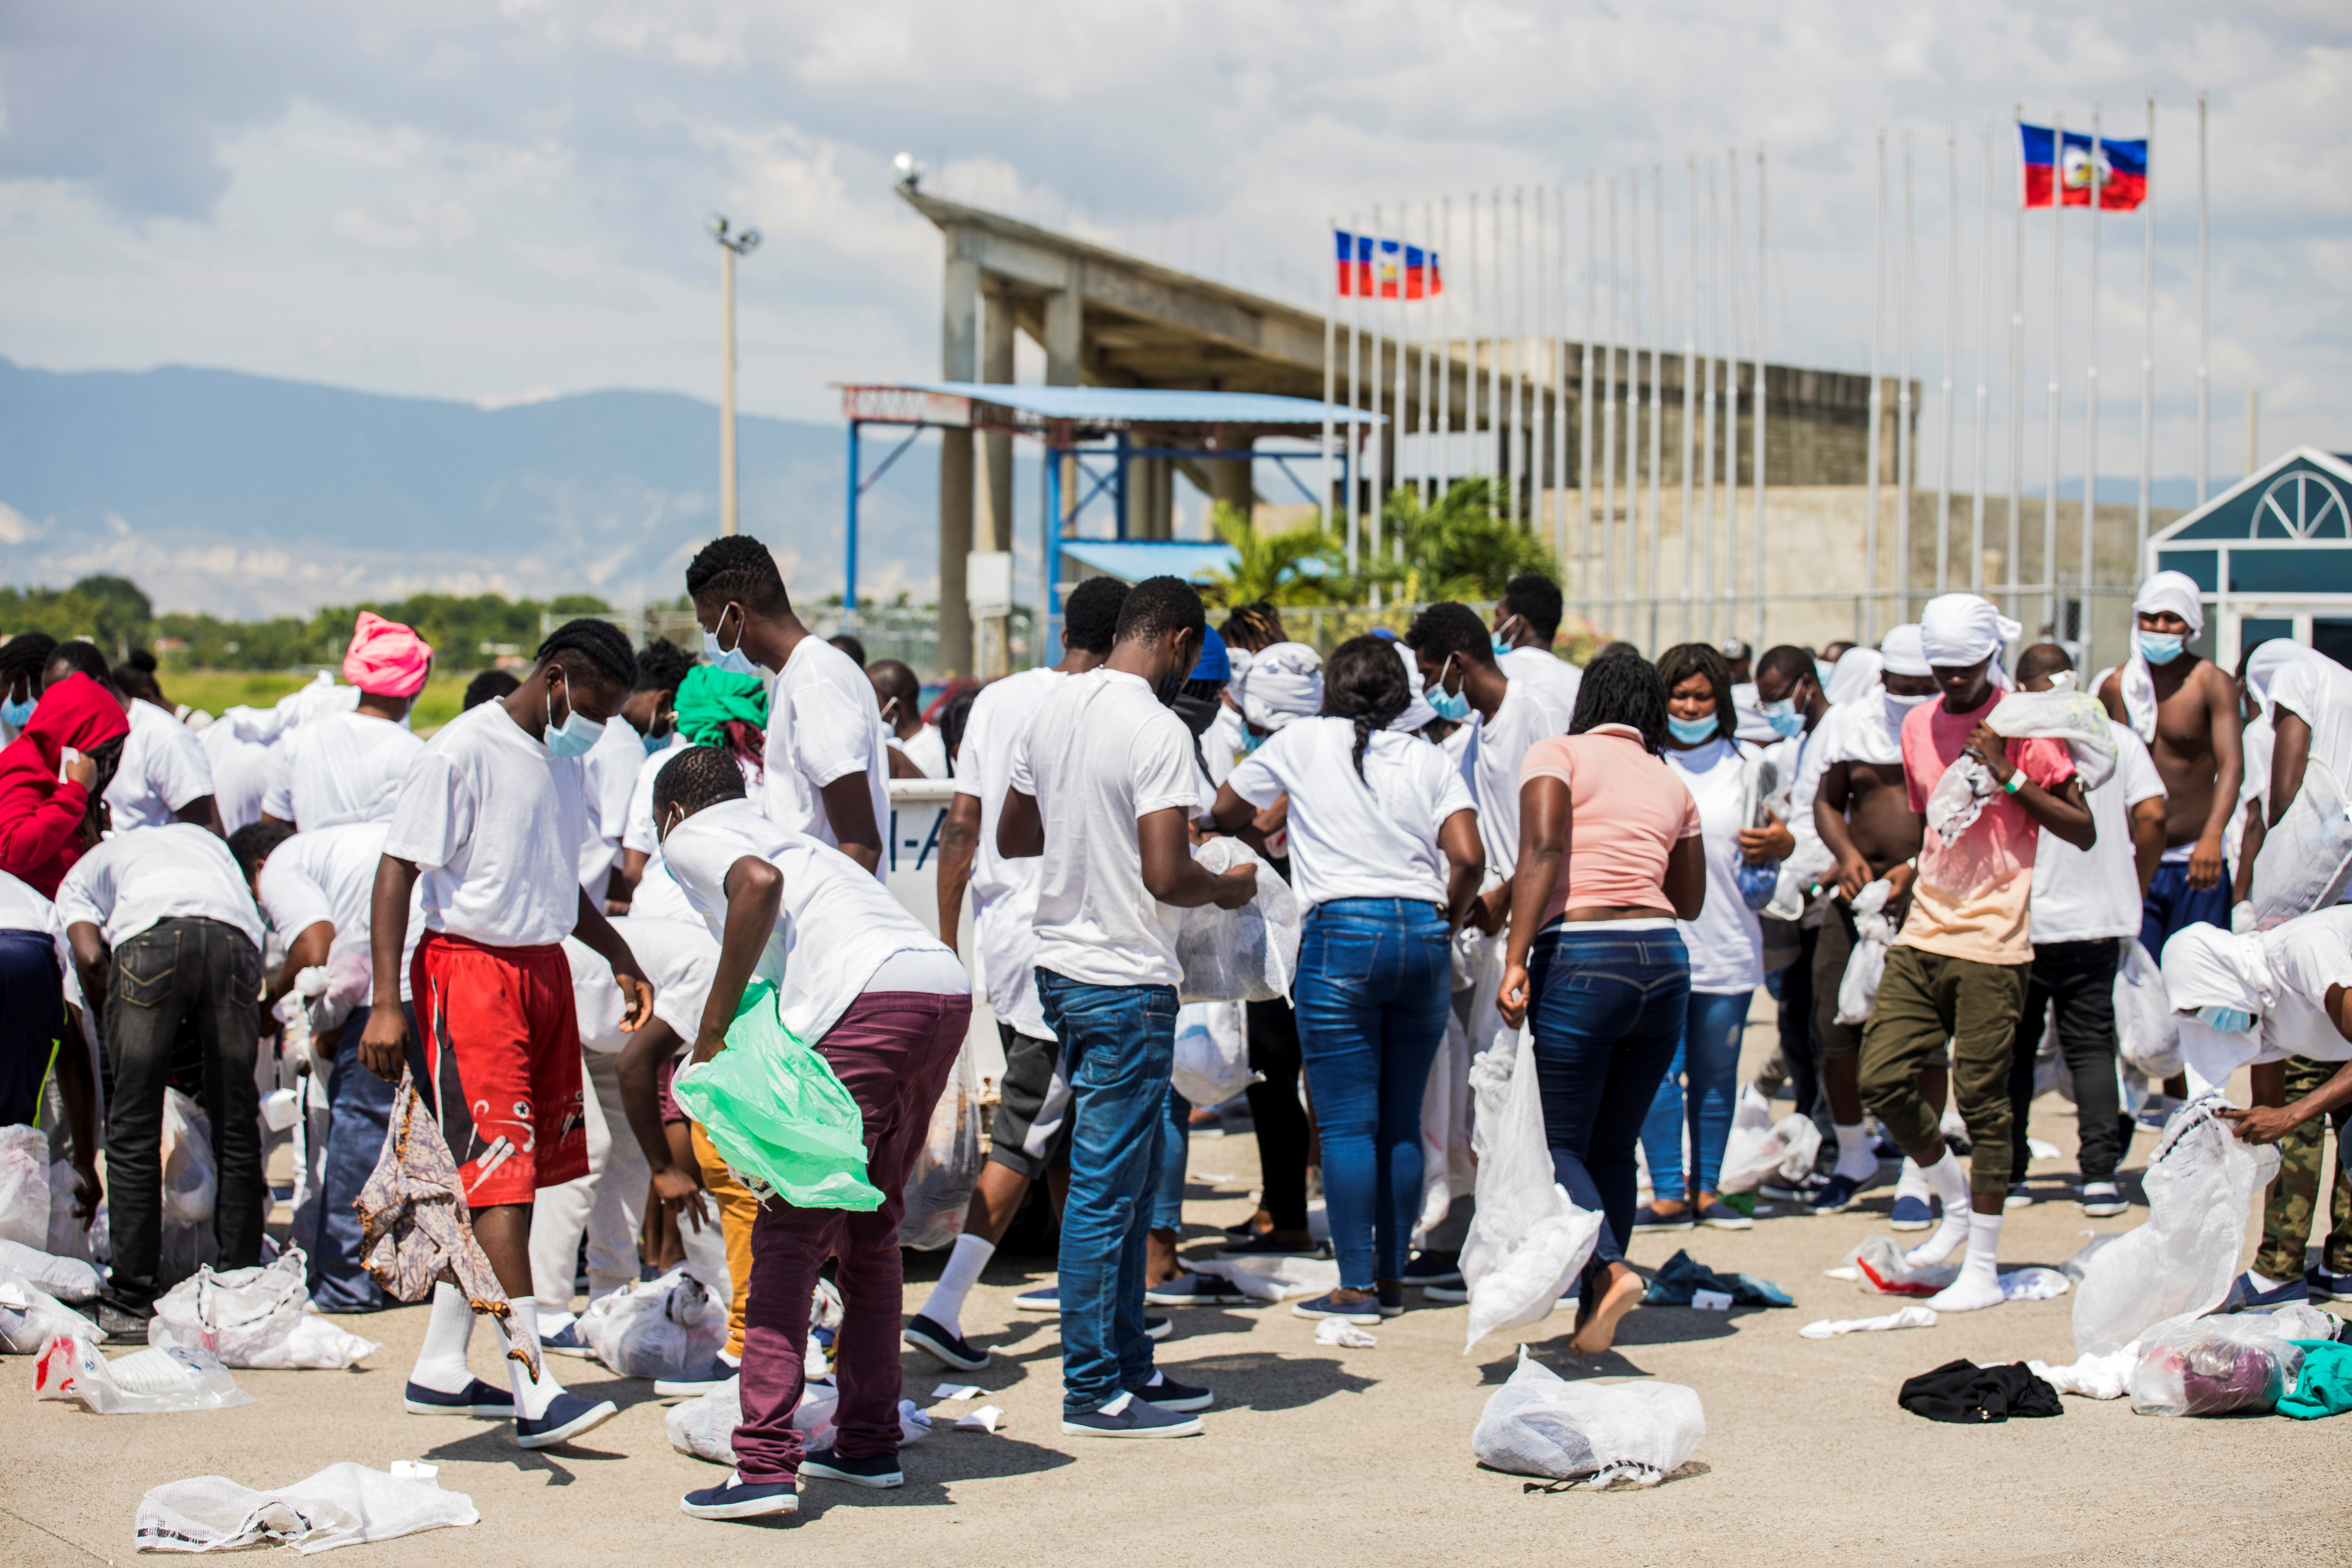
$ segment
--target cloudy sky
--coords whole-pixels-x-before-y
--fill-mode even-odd
[[[2295,440],[2351,447],[2352,12],[2326,0],[2036,5],[1571,0],[1548,5],[1191,0],[1191,4],[863,0],[856,5],[653,0],[86,0],[0,7],[0,353],[51,369],[194,363],[488,404],[614,385],[714,392],[716,260],[700,222],[721,208],[769,238],[742,271],[742,400],[752,411],[828,418],[828,381],[935,373],[939,239],[890,193],[892,155],[914,153],[932,186],[1301,300],[1324,275],[1323,216],[1483,190],[1572,184],[1568,259],[1580,265],[1585,173],[1665,165],[1670,342],[1682,335],[1685,160],[1741,148],[1741,210],[1752,234],[1754,148],[1770,154],[1773,289],[1764,313],[1773,358],[1859,369],[1868,363],[1874,132],[1915,133],[1918,372],[1933,382],[1943,326],[1945,126],[1960,126],[1963,382],[1972,381],[1981,125],[1996,123],[1996,315],[2007,311],[2011,105],[2083,124],[2101,99],[2112,132],[2139,134],[2147,89],[2157,89],[2158,474],[2190,473],[2195,338],[2193,156],[2196,92],[2210,90],[2215,471],[2239,471],[2245,389],[2261,387],[2266,451]],[[2101,299],[2105,471],[2126,477],[2136,465],[2139,219],[2109,220]],[[2028,222],[2025,375],[2036,417],[2051,356],[2047,215]],[[2063,374],[2071,426],[2082,404],[2088,263],[2080,214],[2068,218]]]

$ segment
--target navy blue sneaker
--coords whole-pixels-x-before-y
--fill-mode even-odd
[[[404,1409],[412,1415],[462,1416],[498,1420],[511,1419],[515,1414],[510,1391],[491,1386],[478,1379],[470,1379],[465,1390],[455,1394],[431,1389],[412,1381],[406,1384],[404,1394]]]
[[[821,1458],[803,1457],[797,1472],[801,1478],[815,1477],[877,1489],[900,1487],[905,1478],[897,1456],[848,1459],[828,1453]]]
[[[1248,1303],[1250,1298],[1224,1279],[1212,1276],[1188,1272],[1160,1285],[1147,1288],[1144,1298],[1146,1304],[1162,1306],[1237,1305]]]
[[[670,1398],[692,1397],[701,1395],[737,1379],[740,1374],[740,1364],[728,1362],[722,1354],[715,1353],[703,1368],[671,1377],[657,1379],[654,1384],[656,1397]]]
[[[1817,1173],[1808,1173],[1801,1181],[1789,1182],[1777,1175],[1760,1184],[1757,1190],[1759,1197],[1777,1203],[1809,1204],[1819,1193],[1828,1178]]]
[[[989,1363],[991,1352],[974,1346],[955,1331],[924,1315],[917,1314],[902,1331],[902,1342],[930,1356],[943,1364],[958,1370],[975,1371],[984,1368]]]
[[[1081,1414],[1065,1413],[1060,1423],[1063,1435],[1112,1438],[1170,1438],[1199,1435],[1203,1429],[1199,1416],[1165,1409],[1124,1392],[1097,1412]]]
[[[1928,1200],[1903,1194],[1893,1201],[1890,1216],[1890,1227],[1898,1231],[1917,1231],[1930,1228],[1935,1222],[1931,1205]]]
[[[1425,1253],[1414,1255],[1404,1266],[1402,1275],[1402,1284],[1422,1287],[1460,1287],[1463,1282],[1458,1262],[1458,1254],[1452,1258],[1443,1258]]]
[[[1382,1285],[1376,1289],[1376,1298],[1382,1319],[1402,1316],[1404,1310],[1402,1286]]]
[[[558,1446],[589,1431],[617,1415],[617,1408],[610,1400],[592,1404],[567,1392],[556,1394],[542,1417],[534,1421],[516,1415],[516,1441],[526,1449],[537,1449]]]
[[[794,1483],[747,1484],[740,1481],[739,1475],[732,1473],[718,1486],[686,1493],[679,1501],[682,1511],[692,1517],[717,1520],[731,1520],[797,1512],[797,1494]]]
[[[1295,1315],[1310,1319],[1330,1318],[1362,1326],[1378,1326],[1382,1321],[1381,1304],[1375,1299],[1341,1303],[1335,1300],[1331,1292],[1322,1296],[1292,1302],[1290,1310]]]
[[[1243,1240],[1227,1242],[1219,1247],[1218,1256],[1224,1258],[1257,1257],[1315,1257],[1322,1255],[1326,1248],[1324,1244],[1310,1240],[1303,1245],[1292,1245],[1274,1240],[1274,1233],[1268,1232]]]
[[[1156,1317],[1146,1315],[1145,1321],[1147,1337],[1155,1342],[1165,1341],[1171,1335],[1173,1324],[1172,1320],[1165,1316]]]
[[[2308,1297],[2310,1300],[2352,1300],[2352,1272],[2331,1271],[2321,1263],[2307,1268],[2305,1278]]]
[[[2311,1296],[2306,1278],[2299,1278],[2278,1284],[2265,1286],[2260,1278],[2247,1270],[2233,1285],[2232,1293],[2237,1310],[2271,1308],[2294,1302],[2306,1302]]]
[[[1832,1174],[1808,1205],[1808,1213],[1818,1215],[1842,1213],[1853,1206],[1861,1184],[1853,1178]]]
[[[1633,1229],[1637,1233],[1670,1230],[1689,1230],[1695,1226],[1694,1212],[1687,1204],[1672,1214],[1662,1214],[1654,1205],[1643,1205],[1638,1207],[1633,1217]]]
[[[1056,1284],[1034,1289],[1017,1295],[1014,1303],[1017,1310],[1059,1313],[1058,1288]]]
[[[1136,1397],[1163,1410],[1188,1413],[1205,1409],[1213,1403],[1213,1394],[1205,1388],[1182,1384],[1168,1377],[1164,1372],[1156,1369],[1150,1381],[1140,1390],[1136,1392]]]
[[[543,1352],[581,1358],[590,1358],[593,1352],[585,1341],[581,1338],[576,1320],[552,1334],[541,1332],[540,1343]]]

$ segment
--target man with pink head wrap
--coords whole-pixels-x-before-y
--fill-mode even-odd
[[[356,822],[388,821],[409,765],[424,744],[406,726],[410,709],[429,677],[434,650],[412,628],[364,610],[359,613],[342,668],[346,680],[361,693],[355,709],[314,719],[296,729],[277,745],[262,805],[263,817],[309,831]]]

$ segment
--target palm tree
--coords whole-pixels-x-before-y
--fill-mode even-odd
[[[1311,519],[1278,531],[1259,531],[1240,510],[1223,501],[1213,505],[1210,521],[1216,533],[1238,552],[1232,570],[1213,574],[1206,586],[1207,595],[1223,605],[1233,606],[1263,601],[1279,605],[1328,604],[1334,602],[1339,551],[1318,520]]]
[[[1379,554],[1363,553],[1356,574],[1327,584],[1337,602],[1363,602],[1376,584],[1391,598],[1398,589],[1414,602],[1435,600],[1486,601],[1498,597],[1511,578],[1528,571],[1557,574],[1551,553],[1538,538],[1496,514],[1489,479],[1474,478],[1456,480],[1433,504],[1423,507],[1413,486],[1401,486],[1391,492],[1383,510],[1383,538]]]

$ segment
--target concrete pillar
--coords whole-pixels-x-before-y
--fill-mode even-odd
[[[1206,465],[1212,483],[1211,497],[1213,502],[1223,502],[1235,508],[1246,521],[1252,520],[1255,497],[1253,483],[1253,465],[1245,460],[1215,460]]]
[[[1010,551],[1013,535],[1013,442],[1009,435],[985,435],[979,438],[980,477],[974,549],[992,552]],[[999,288],[983,292],[980,380],[996,384],[1014,382],[1015,316],[1012,294]],[[1001,674],[1010,672],[1009,620],[994,616],[975,653],[989,661],[990,668],[978,673]]]
[[[1075,275],[1077,264],[1072,262],[1073,277],[1068,286],[1047,295],[1045,314],[1045,385],[1076,386],[1082,384],[1081,364],[1083,325],[1082,296]],[[1075,458],[1063,459],[1062,491],[1065,521],[1075,511],[1078,499],[1078,473]]]
[[[972,668],[972,637],[967,596],[967,556],[972,546],[974,485],[974,443],[970,431],[943,430],[940,465],[939,592],[937,674],[945,679],[970,673]],[[942,380],[966,383],[976,379],[981,269],[968,251],[973,240],[954,227],[945,235],[942,326]]]
[[[1166,458],[1137,458],[1129,466],[1129,506],[1130,537],[1139,540],[1167,540],[1172,534],[1172,464]]]

